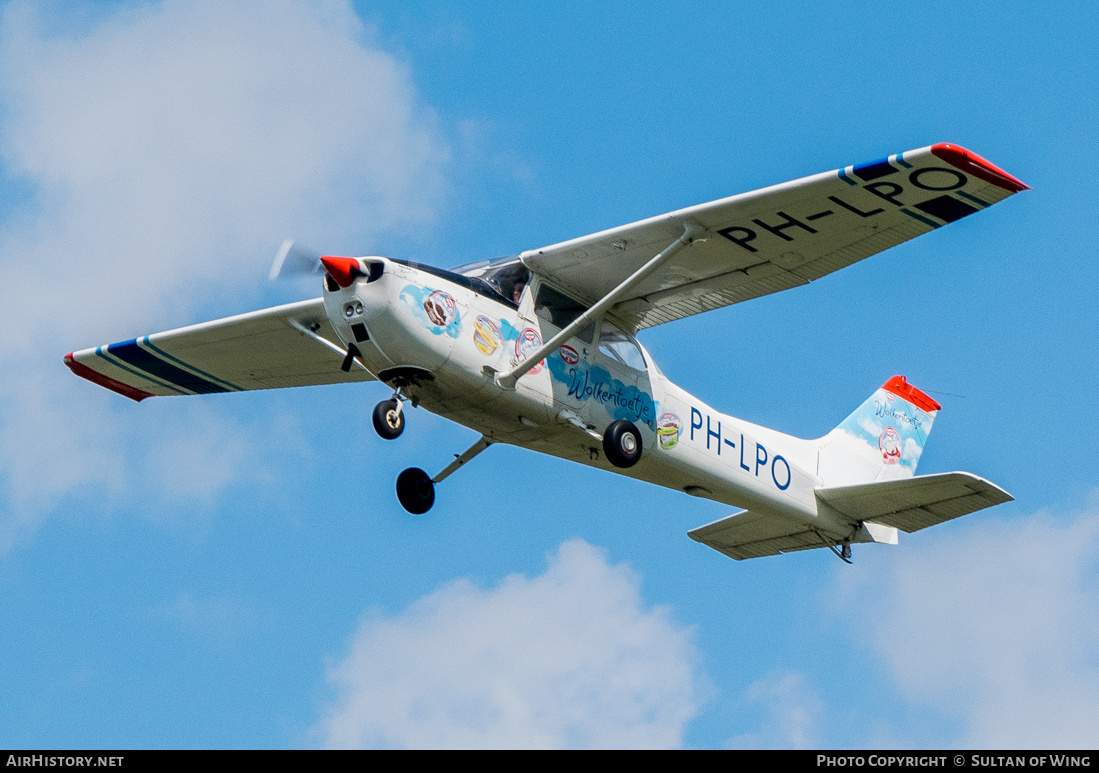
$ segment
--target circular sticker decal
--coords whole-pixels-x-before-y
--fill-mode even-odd
[[[670,449],[677,445],[679,437],[682,432],[682,426],[679,416],[673,412],[666,412],[659,417],[656,424],[656,430],[659,446],[664,449]]]
[[[559,347],[559,354],[561,358],[566,364],[573,365],[577,364],[580,358],[579,353],[572,347],[566,344]]]
[[[528,357],[539,349],[543,343],[541,338],[538,332],[531,328],[525,328],[519,335],[516,341],[514,362],[517,364],[524,362]],[[538,373],[544,365],[544,359],[528,371],[532,375]]]
[[[474,342],[479,351],[486,355],[492,355],[502,344],[503,339],[498,325],[492,320],[485,316],[478,316],[475,321],[473,336]]]
[[[453,297],[444,291],[434,291],[425,300],[423,306],[430,320],[436,325],[445,327],[454,319],[456,308],[456,303]]]
[[[885,429],[879,437],[879,448],[882,454],[884,463],[889,465],[896,464],[900,461],[901,455],[901,438],[895,429],[890,426]]]

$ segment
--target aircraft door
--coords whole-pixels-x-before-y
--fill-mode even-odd
[[[644,355],[635,340],[605,318],[600,324],[597,345],[597,355],[592,369],[598,380],[603,381],[603,388],[594,402],[599,406],[592,417],[596,426],[601,427],[614,420],[623,419],[631,421],[641,430],[647,429],[655,431],[655,406],[652,389]]]
[[[612,323],[605,320],[588,326],[546,359],[552,379],[553,400],[558,410],[567,409],[579,415],[585,423],[601,431],[616,419],[627,419],[641,428],[655,429],[655,410],[644,356],[635,341]],[[533,306],[542,331],[543,340],[548,340],[586,311],[587,307],[541,281],[537,288]]]

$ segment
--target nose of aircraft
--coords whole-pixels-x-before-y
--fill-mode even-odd
[[[341,288],[348,288],[357,277],[363,275],[359,260],[353,258],[330,256],[321,256],[320,260],[325,269]]]

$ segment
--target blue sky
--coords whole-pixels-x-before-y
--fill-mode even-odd
[[[1099,498],[1091,445],[1099,430],[1093,399],[1099,273],[1088,234],[1096,219],[1097,27],[1089,4],[729,3],[488,6],[277,1],[273,2],[6,3],[0,18],[0,294],[7,311],[0,356],[0,737],[10,747],[592,746],[743,747],[1095,747],[1099,740]],[[1034,187],[1032,191],[805,287],[649,330],[641,338],[670,378],[721,410],[804,437],[824,435],[890,375],[903,374],[944,404],[919,471],[972,470],[1009,490],[1017,501],[907,537],[897,547],[859,546],[849,567],[824,550],[737,563],[686,538],[686,530],[728,514],[730,508],[498,445],[440,487],[433,512],[410,518],[392,495],[395,475],[409,465],[439,470],[476,435],[420,410],[392,445],[373,435],[368,412],[387,392],[379,384],[147,401],[138,405],[72,377],[60,362],[64,352],[317,294],[318,287],[267,284],[266,268],[287,236],[336,254],[382,254],[447,266],[541,246],[650,215],[935,142],[961,143]]]

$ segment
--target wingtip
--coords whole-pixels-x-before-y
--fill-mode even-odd
[[[138,402],[155,395],[123,383],[104,375],[77,361],[72,351],[64,356],[63,360],[65,365],[77,376]]]
[[[957,168],[1005,190],[1015,193],[1025,190],[1033,190],[1029,186],[975,153],[955,144],[949,143],[939,143],[931,146],[931,153],[937,157]]]

